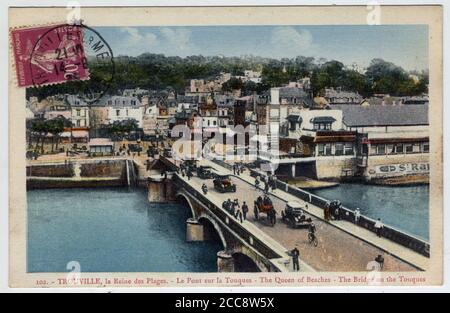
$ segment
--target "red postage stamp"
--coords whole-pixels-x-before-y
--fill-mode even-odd
[[[89,72],[87,66],[87,60],[83,45],[83,27],[76,25],[67,25],[61,24],[57,25],[29,28],[15,29],[11,31],[13,49],[16,71],[18,86],[23,87],[41,86],[45,85],[62,83],[75,80],[85,80],[89,79]]]

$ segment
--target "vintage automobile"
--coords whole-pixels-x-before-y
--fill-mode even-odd
[[[273,226],[274,226],[276,222],[276,212],[273,205],[272,201],[268,196],[264,196],[264,197],[259,196],[255,202],[254,201],[255,219],[259,219],[261,213],[262,214],[263,213],[267,215],[267,219],[272,227]]]
[[[128,148],[130,152],[140,152],[142,151],[142,147],[138,144],[128,144]]]
[[[307,228],[311,224],[312,220],[311,218],[307,218],[301,206],[298,202],[292,201],[293,202],[288,202],[285,207],[284,211],[282,211],[282,218],[283,222],[287,223],[291,228]]]
[[[196,171],[197,169],[197,160],[190,159],[183,161],[183,167],[186,169],[190,169],[192,171]]]
[[[198,166],[197,169],[197,176],[202,179],[213,179],[215,176],[213,168],[209,166]]]
[[[172,150],[171,148],[164,148],[163,152],[163,156],[170,158],[172,158],[173,157]]]
[[[214,183],[214,187],[217,191],[221,193],[230,192],[236,192],[236,185],[232,183],[230,176],[225,174],[216,174],[213,183]]]

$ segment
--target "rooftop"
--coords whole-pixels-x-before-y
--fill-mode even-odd
[[[368,126],[402,126],[425,125],[429,125],[428,114],[428,105],[398,105],[396,106],[341,106],[340,108],[343,113],[343,122],[347,127]]]

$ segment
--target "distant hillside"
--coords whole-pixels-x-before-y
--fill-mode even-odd
[[[415,95],[427,92],[428,78],[428,73],[416,73],[416,79],[411,78],[409,74],[400,67],[380,59],[374,59],[365,74],[346,69],[342,63],[337,61],[320,62],[311,57],[300,56],[290,59],[273,59],[254,56],[236,57],[208,56],[168,57],[161,54],[146,53],[136,57],[121,56],[115,57],[116,73],[109,92],[115,94],[124,89],[140,87],[146,89],[157,90],[171,88],[182,94],[189,79],[212,79],[222,72],[228,72],[234,75],[243,75],[243,71],[248,69],[262,71],[262,84],[250,83],[242,87],[246,92],[261,91],[293,81],[306,76],[311,77],[312,88],[315,95],[321,95],[325,87],[343,87],[344,89],[356,91],[365,96],[375,93],[388,93],[392,95]],[[88,62],[91,74],[91,80],[83,82],[69,82],[64,84],[28,89],[27,96],[37,96],[41,99],[57,93],[70,93],[103,91],[102,77],[108,77],[109,73],[91,58]]]

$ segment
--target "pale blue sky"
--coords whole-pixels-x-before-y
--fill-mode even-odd
[[[155,27],[96,27],[98,31],[110,45],[115,56],[124,55],[136,56],[144,52],[161,53],[170,56],[202,55],[207,56],[213,55],[236,56],[251,55],[276,58],[293,57],[300,55],[318,58],[322,57],[328,60],[334,59],[349,65],[355,62],[361,67],[367,67],[372,58],[381,58],[401,66],[407,70],[421,70],[428,69],[428,28],[424,25],[383,25],[379,26],[359,25],[342,25],[300,26],[251,26]]]

